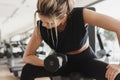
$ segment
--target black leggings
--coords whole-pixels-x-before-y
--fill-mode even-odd
[[[66,65],[60,68],[57,72],[51,73],[45,70],[44,67],[40,67],[31,65],[30,64],[26,64],[23,68],[20,80],[33,80],[38,77],[48,77],[61,75],[62,76],[69,76],[71,72],[76,72],[81,74],[87,76],[94,78],[98,80],[108,80],[105,77],[106,67],[108,64],[104,62],[97,60],[95,55],[93,51],[89,46],[86,50],[79,54],[73,55],[67,55],[68,59],[68,61]],[[115,80],[120,80],[120,73],[119,75]]]

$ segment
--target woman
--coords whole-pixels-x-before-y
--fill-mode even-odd
[[[108,16],[92,11],[85,8],[73,8],[74,1],[72,0],[38,0],[37,5],[37,11],[35,12],[35,16],[37,12],[40,19],[41,20],[37,21],[37,26],[34,31],[31,39],[27,46],[26,50],[23,57],[24,62],[27,63],[23,68],[21,76],[21,80],[51,80],[53,76],[61,75],[62,76],[67,76],[72,72],[79,72],[79,73],[87,76],[92,77],[98,80],[120,80],[120,65],[113,65],[102,62],[96,59],[96,57],[94,53],[89,44],[88,37],[88,27],[84,26],[87,24],[95,25],[108,30],[116,32],[119,41],[120,43],[120,21]],[[68,61],[65,66],[62,67],[55,72],[53,73],[48,72],[44,67],[44,60],[39,59],[34,55],[36,50],[39,46],[41,43],[43,39],[52,49],[53,49],[57,52],[66,54],[68,59]]]

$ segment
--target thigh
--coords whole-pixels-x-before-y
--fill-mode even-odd
[[[53,73],[50,72],[44,69],[44,67],[42,67],[34,66],[30,64],[27,64],[23,67],[21,75],[20,80],[33,80],[38,77],[48,77],[59,76],[57,75],[62,76],[68,76],[69,74],[69,70],[67,65],[65,66],[64,66],[57,71]]]
[[[39,77],[51,76],[49,75],[51,74],[42,67],[34,66],[30,64],[27,64],[23,67],[21,75],[20,80],[34,80],[34,78]]]
[[[92,59],[88,61],[84,66],[83,72],[89,76],[96,78],[98,80],[108,80],[105,78],[106,68],[106,67],[108,64],[99,60],[95,59]]]
[[[83,52],[77,55],[68,56],[68,61],[69,59],[68,64],[69,62],[68,69],[72,72],[76,72],[87,76],[90,77],[96,78],[97,80],[101,79],[99,80],[106,80],[105,76],[106,68],[106,67],[108,64],[99,60],[97,60],[97,56],[96,58],[95,54],[91,48],[90,47]]]

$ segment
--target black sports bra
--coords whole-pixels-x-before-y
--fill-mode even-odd
[[[86,42],[88,35],[88,29],[89,28],[85,27],[83,17],[83,9],[82,7],[80,8],[74,8],[70,14],[69,15],[67,20],[67,24],[64,30],[64,31],[58,33],[58,42],[57,47],[54,46],[52,40],[51,36],[49,35],[50,33],[50,29],[48,29],[42,26],[42,22],[40,21],[41,20],[37,21],[39,29],[40,29],[40,32],[43,39],[49,46],[57,52],[64,53],[80,49]],[[53,37],[55,42],[56,42],[55,30],[56,29],[52,28]]]

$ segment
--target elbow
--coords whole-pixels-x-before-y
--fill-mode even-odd
[[[23,63],[27,63],[27,56],[23,55]]]
[[[31,57],[33,55],[28,55],[24,54],[23,57],[23,63],[30,63]]]

